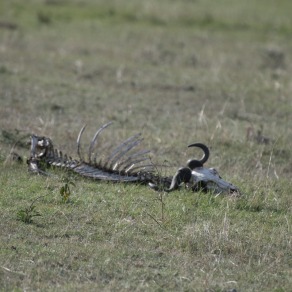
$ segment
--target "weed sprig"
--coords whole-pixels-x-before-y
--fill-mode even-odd
[[[63,183],[63,184],[60,189],[60,194],[62,197],[62,199],[63,203],[69,202],[68,201],[71,194],[71,192],[70,185],[75,187],[76,186],[74,182],[73,181],[73,177],[69,175],[65,176],[64,175],[61,179],[61,183]]]
[[[42,216],[37,210],[36,212],[36,207],[35,202],[43,196],[38,196],[31,204],[31,205],[26,208],[22,209],[17,212],[17,219],[27,224],[29,224],[33,223],[33,218],[35,217]]]

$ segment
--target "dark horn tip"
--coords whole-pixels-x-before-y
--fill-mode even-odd
[[[205,144],[201,143],[195,143],[188,145],[189,149],[191,147],[197,147],[203,149],[203,148],[207,148],[208,150],[208,148]]]

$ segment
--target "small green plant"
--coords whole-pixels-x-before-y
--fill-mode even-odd
[[[165,206],[164,197],[166,193],[164,192],[159,192],[157,200],[160,202],[160,207],[161,211],[160,216],[161,214],[160,218],[161,222],[164,222],[165,218]]]
[[[147,211],[146,210],[146,214],[152,219],[161,227],[163,228],[163,224],[165,223],[165,208],[164,195],[167,193],[163,192],[159,192],[158,195],[159,196],[155,199],[158,200],[160,203],[161,210],[160,213],[160,218],[155,218],[157,217],[152,215]]]
[[[158,183],[156,187],[156,192],[157,190],[158,195],[156,199],[157,200],[160,202],[160,219],[156,220],[153,216],[148,213],[149,216],[157,222],[155,223],[159,223],[158,221],[162,222],[162,224],[165,220],[165,195],[167,194],[165,190],[165,183],[162,181],[158,181]],[[166,176],[165,172],[163,175],[162,171],[157,164],[154,164],[150,157],[150,160],[152,164],[156,170],[157,174],[158,174],[157,177],[162,177]],[[165,160],[162,165],[165,166],[167,166],[168,162]]]
[[[65,176],[61,178],[61,181],[63,184],[60,189],[60,195],[62,196],[62,200],[65,204],[68,201],[71,194],[71,192],[70,185],[75,187],[76,185],[74,184],[72,176]]]
[[[31,204],[30,206],[24,209],[19,210],[17,213],[17,219],[25,223],[30,224],[33,222],[33,217],[41,216],[41,214],[37,211],[35,209],[36,207],[35,202],[41,197],[37,197]]]

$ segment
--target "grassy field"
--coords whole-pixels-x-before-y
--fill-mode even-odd
[[[264,0],[248,1],[230,0],[138,1],[0,0],[0,291],[267,291],[291,291],[292,283],[292,181],[292,95],[292,24],[290,0]],[[144,147],[152,150],[151,158],[154,163],[168,162],[172,167],[160,171],[171,175],[191,157],[199,156],[200,152],[186,148],[189,143],[204,142],[212,149],[207,166],[216,168],[222,177],[241,188],[242,196],[238,198],[191,192],[183,189],[169,194],[156,193],[144,186],[93,182],[76,176],[68,177],[73,183],[68,201],[64,202],[60,192],[65,183],[62,178],[71,175],[51,168],[52,177],[30,176],[25,161],[29,154],[29,135],[33,133],[50,137],[56,146],[71,155],[75,155],[76,138],[81,127],[88,124],[83,143],[89,140],[97,128],[110,120],[115,124],[104,133],[104,143],[115,144],[141,131]],[[13,160],[10,154],[13,150],[23,158],[23,163]],[[23,218],[33,219],[29,224]]]

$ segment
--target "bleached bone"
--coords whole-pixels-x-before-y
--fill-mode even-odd
[[[210,152],[207,146],[201,143],[190,144],[188,147],[199,147],[203,152],[203,156],[200,160],[192,159],[188,160],[186,167],[180,167],[173,177],[162,176],[155,173],[156,166],[153,164],[148,156],[149,150],[134,150],[139,146],[142,141],[141,134],[134,135],[118,145],[103,162],[101,158],[97,164],[97,155],[103,154],[96,151],[92,160],[92,155],[97,139],[101,132],[113,123],[110,122],[104,125],[97,130],[89,145],[88,152],[88,161],[86,161],[81,150],[81,138],[86,126],[83,126],[78,135],[77,142],[77,154],[80,160],[75,160],[55,148],[50,138],[31,135],[31,144],[30,157],[27,161],[29,170],[34,173],[43,174],[47,174],[41,166],[48,165],[69,169],[83,176],[92,178],[98,180],[103,180],[115,182],[134,182],[144,184],[148,184],[153,190],[170,192],[179,189],[183,184],[194,191],[211,191],[217,194],[225,192],[230,193],[239,192],[238,188],[232,184],[222,179],[214,168],[208,168],[204,167],[204,163],[209,159]]]
[[[200,160],[189,160],[187,163],[187,167],[181,167],[176,173],[173,177],[170,187],[165,191],[169,192],[178,189],[181,185],[185,184],[189,188],[190,188],[194,191],[200,191],[198,190],[206,191],[210,191],[216,194],[227,193],[235,193],[240,194],[239,189],[232,184],[226,181],[221,177],[216,169],[212,168],[206,168],[202,165],[209,159],[209,150],[207,146],[201,143],[196,143],[188,146],[189,147],[197,147],[203,150],[204,154]]]

